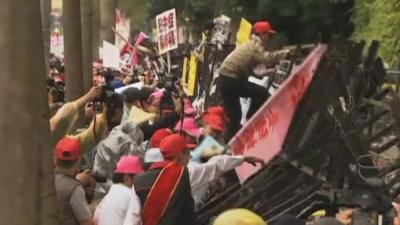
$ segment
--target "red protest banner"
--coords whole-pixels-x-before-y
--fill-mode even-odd
[[[299,103],[308,89],[319,63],[327,49],[327,45],[318,45],[297,69],[292,76],[289,77],[282,86],[260,109],[244,126],[230,142],[229,145],[235,155],[248,155],[257,156],[268,162],[280,153],[293,118]],[[260,168],[251,165],[245,164],[236,169],[237,175],[242,183]]]

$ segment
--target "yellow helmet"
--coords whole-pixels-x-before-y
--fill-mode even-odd
[[[321,210],[314,212],[312,215],[312,216],[317,217],[325,217],[327,213],[326,212],[325,210]]]
[[[217,217],[214,222],[213,225],[267,225],[267,224],[261,217],[249,210],[245,209],[239,209],[231,209],[224,212]]]

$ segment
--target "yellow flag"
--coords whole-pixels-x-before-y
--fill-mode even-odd
[[[198,58],[194,55],[192,53],[190,60],[189,68],[188,93],[186,93],[190,96],[194,96],[195,95],[197,90],[198,76]]]
[[[188,91],[189,75],[189,61],[188,57],[184,57],[183,64],[182,79],[181,84],[182,82],[183,89],[188,96]]]
[[[250,39],[252,28],[252,24],[245,19],[243,18],[242,17],[241,21],[238,33],[237,32],[237,37],[236,46],[238,46],[244,43]]]

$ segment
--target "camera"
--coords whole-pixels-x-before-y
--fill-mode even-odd
[[[167,110],[174,109],[175,107],[173,95],[179,95],[178,87],[179,85],[179,80],[177,76],[173,75],[164,75],[158,82],[157,87],[161,89],[165,89],[165,92],[163,97],[161,101],[160,107]]]
[[[163,78],[158,81],[158,88],[163,88],[170,92],[177,93],[178,93],[177,86],[179,81],[177,76],[171,75],[164,75]]]
[[[64,64],[60,58],[54,55],[51,55],[50,58],[49,63],[49,67],[51,68],[55,68],[58,72],[59,73],[64,73]]]
[[[107,97],[112,95],[114,93],[114,89],[112,85],[112,82],[114,79],[115,72],[109,68],[106,69],[100,72],[100,74],[95,76],[94,83],[95,86],[99,86],[102,87],[102,94],[100,98],[95,100],[95,102],[106,102]]]
[[[54,103],[64,102],[64,94],[65,96],[64,84],[61,82],[55,82],[55,80],[54,79],[49,77],[49,78],[46,79],[46,83],[47,93],[50,93],[54,98]]]

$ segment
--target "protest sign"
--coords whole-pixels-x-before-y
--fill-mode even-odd
[[[160,54],[163,54],[171,50],[177,49],[178,47],[178,33],[176,16],[176,12],[175,8],[170,10],[166,11],[156,16],[157,35],[157,39],[159,51]]]
[[[211,41],[211,43],[216,44],[224,44],[228,41],[230,29],[231,18],[228,17],[224,15],[222,15],[214,19],[214,23],[215,25],[213,31]]]
[[[188,87],[188,93],[186,93],[190,96],[195,96],[197,91],[198,81],[198,66],[199,62],[198,57],[193,54],[192,53],[189,64],[189,68]]]
[[[52,53],[61,58],[63,58],[64,48],[64,38],[61,34],[57,32],[57,33],[51,35],[50,44],[51,42],[50,49],[51,53]]]
[[[223,154],[226,148],[222,145],[212,137],[211,136],[207,136],[199,145],[197,148],[193,150],[191,154],[192,157],[191,161],[192,161],[200,163],[202,158],[208,158],[217,155]]]
[[[115,46],[109,43],[110,42],[103,41],[103,45],[102,52],[103,63],[104,67],[108,68],[119,68],[120,66],[120,53],[119,49]]]
[[[236,46],[239,46],[249,40],[251,35],[252,28],[252,24],[245,19],[243,18],[242,17],[238,33],[237,34]]]

